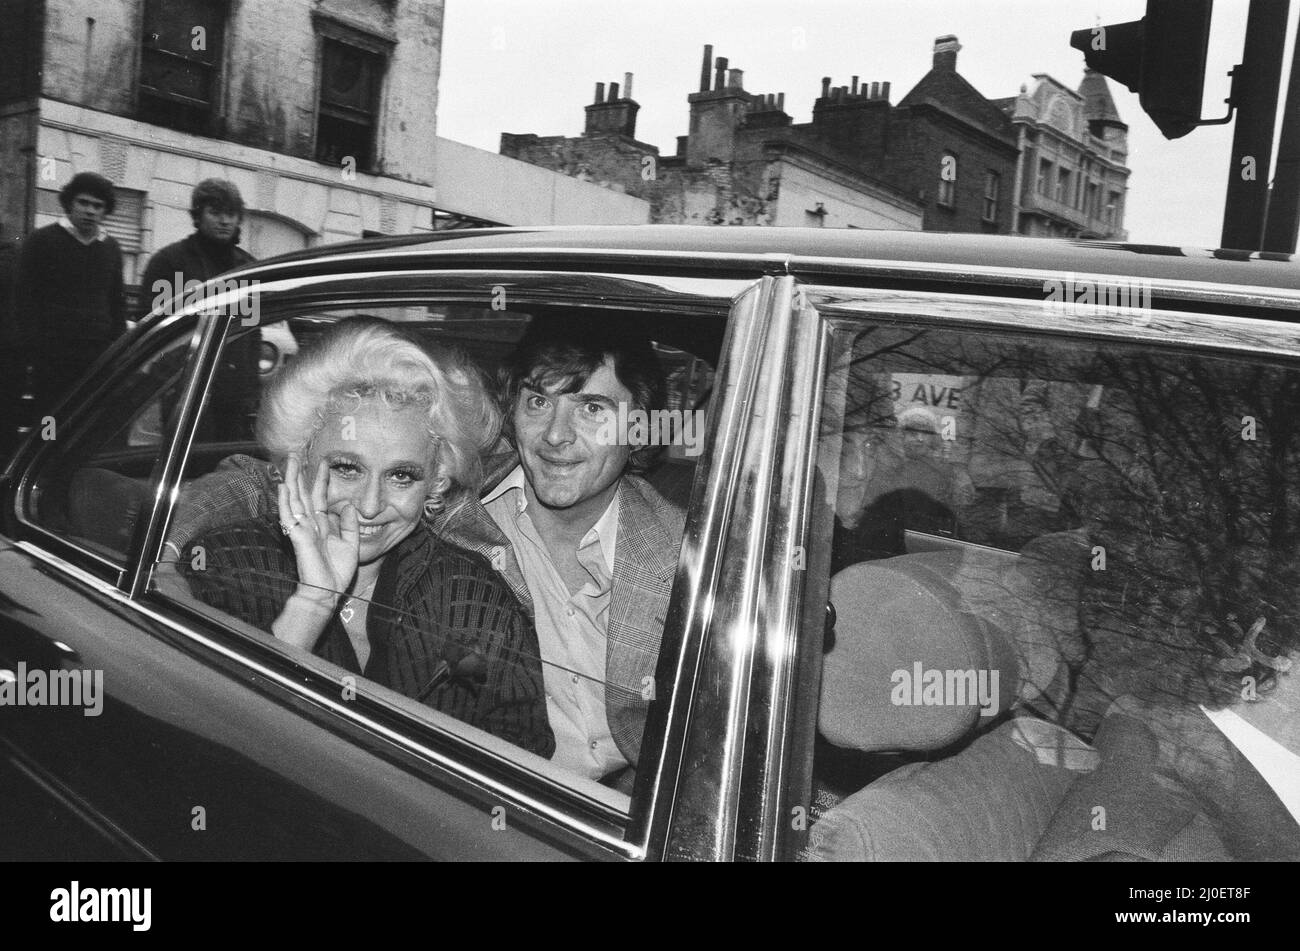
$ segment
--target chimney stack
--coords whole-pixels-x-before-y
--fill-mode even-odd
[[[636,118],[640,106],[630,98],[630,81],[632,74],[626,72],[625,79],[629,84],[621,97],[619,83],[596,83],[595,102],[585,107],[586,117],[584,135],[612,133],[634,138]]]
[[[945,35],[936,38],[934,43],[933,64],[933,69],[952,72],[956,70],[957,55],[961,48],[956,35]]]

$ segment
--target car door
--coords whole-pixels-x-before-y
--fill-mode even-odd
[[[841,271],[833,283],[787,278],[773,284],[766,304],[772,323],[762,356],[782,392],[751,394],[749,484],[731,498],[757,504],[725,550],[763,566],[741,572],[751,587],[734,605],[714,605],[714,620],[742,612],[728,635],[707,643],[702,667],[737,672],[712,716],[718,727],[685,741],[700,759],[700,783],[720,785],[731,813],[709,843],[722,858],[1012,860],[1117,857],[1261,860],[1294,857],[1300,848],[1295,812],[1294,658],[1295,466],[1300,343],[1292,323],[1259,318],[1264,304],[1286,318],[1296,305],[1287,293],[1158,285],[1144,306],[1062,308],[1024,297],[1052,275],[1026,273],[1016,288],[978,283],[966,294],[873,289],[866,269],[855,288]]]
[[[500,270],[337,274],[277,283],[272,277],[154,324],[117,350],[54,422],[51,438],[31,444],[7,472],[6,563],[0,665],[15,675],[77,669],[98,685],[97,708],[34,704],[2,711],[7,780],[33,812],[10,812],[19,857],[69,857],[103,853],[148,858],[635,858],[662,855],[664,831],[648,822],[656,804],[677,794],[669,770],[640,770],[634,796],[584,783],[383,689],[342,683],[340,672],[186,596],[169,575],[169,548],[189,491],[228,459],[257,453],[249,412],[258,396],[229,387],[222,354],[259,325],[288,325],[303,346],[331,320],[374,311],[445,336],[484,361],[496,360],[511,342],[497,335],[515,311],[583,308],[660,328],[666,355],[713,347],[718,393],[709,406],[709,433],[732,411],[734,363],[755,317],[745,290],[753,281],[574,269],[559,273]],[[653,761],[692,710],[689,693],[657,692],[645,743]],[[691,509],[732,490],[733,479],[706,453],[672,483],[695,490]],[[659,680],[680,666],[681,631],[670,618]]]

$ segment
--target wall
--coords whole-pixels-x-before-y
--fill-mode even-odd
[[[640,224],[649,221],[649,202],[559,174],[549,170],[443,138],[437,138],[433,154],[439,208],[515,225],[612,224]]]
[[[248,0],[231,0],[226,30],[219,112],[221,138],[306,159],[312,158],[318,90],[318,38],[312,16],[313,11],[395,43],[386,69],[377,135],[379,161],[376,171],[412,182],[432,184],[430,145],[434,137],[444,0]],[[43,93],[48,97],[127,117],[133,117],[144,1],[106,3],[100,0],[48,0]]]
[[[807,212],[821,202],[827,212],[820,227],[833,228],[851,227],[872,229],[921,230],[923,216],[919,208],[901,202],[890,202],[790,159],[781,161],[778,210],[773,223],[778,226],[805,226],[810,224]]]

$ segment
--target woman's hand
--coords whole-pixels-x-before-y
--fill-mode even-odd
[[[271,629],[277,637],[311,649],[327,624],[339,597],[349,589],[357,570],[360,538],[357,511],[349,501],[342,502],[338,514],[327,511],[328,464],[322,459],[312,486],[308,491],[299,458],[294,453],[288,460],[284,482],[277,487],[280,525],[293,543],[299,580],[298,588]]]

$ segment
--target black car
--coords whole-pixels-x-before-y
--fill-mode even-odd
[[[996,237],[789,229],[620,227],[459,232],[331,246],[258,263],[228,276],[223,295],[148,320],[111,349],[4,469],[0,580],[0,853],[5,858],[829,860],[1300,859],[1300,674],[1300,264],[1284,256]],[[589,780],[377,684],[358,682],[349,695],[342,670],[194,599],[174,567],[188,552],[195,498],[266,459],[253,431],[256,400],[225,375],[222,352],[259,327],[287,328],[302,349],[337,321],[360,313],[395,320],[432,345],[456,344],[491,374],[533,323],[576,316],[634,327],[651,339],[670,374],[670,410],[702,414],[703,440],[670,447],[648,479],[688,513],[635,782],[618,788]]]

